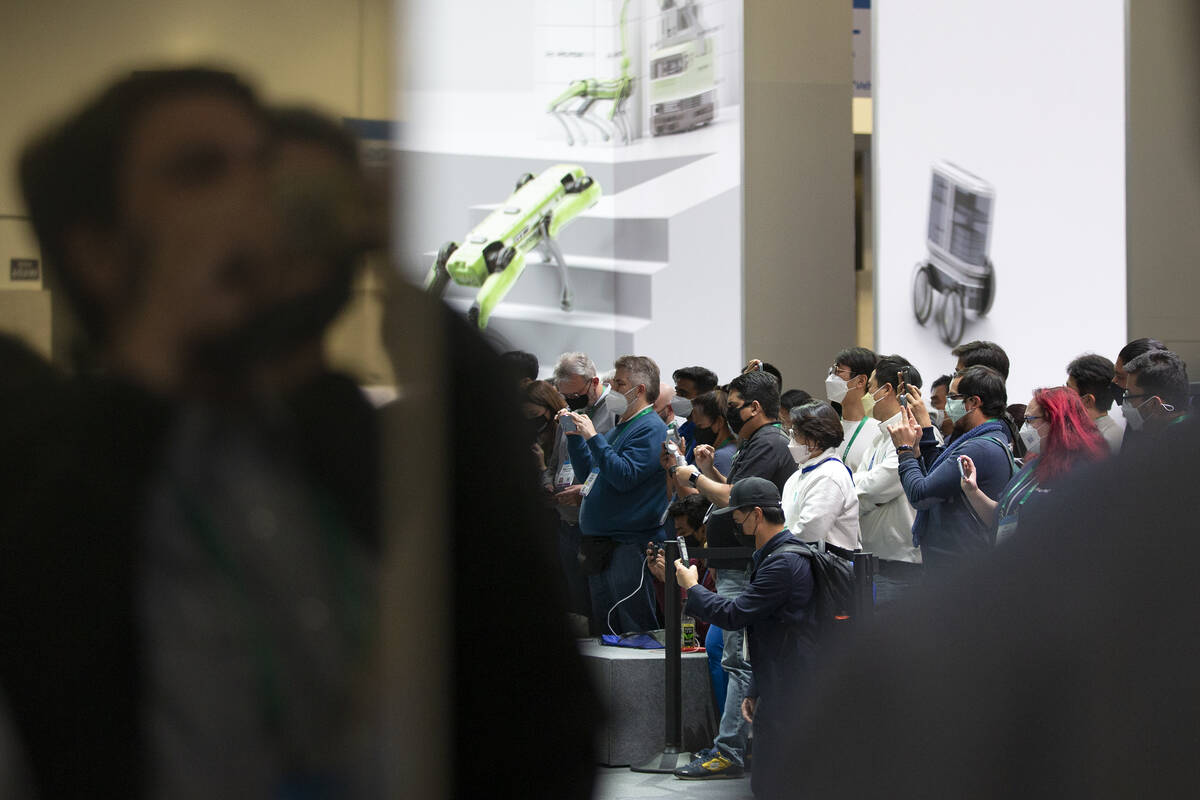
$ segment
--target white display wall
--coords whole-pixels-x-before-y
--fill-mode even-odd
[[[1035,387],[1064,384],[1066,366],[1076,355],[1094,351],[1113,359],[1126,340],[1125,147],[1125,5],[1123,0],[1011,0],[1005,3],[909,1],[874,4],[875,202],[877,270],[875,278],[876,344],[880,353],[900,353],[918,366],[927,382],[953,369],[952,344],[981,339],[1001,343],[1011,358],[1009,402],[1026,402]],[[946,252],[932,252],[928,243],[932,167],[946,161],[971,174],[995,196],[982,216],[990,221],[986,266],[977,269]],[[936,296],[923,326],[915,314],[914,271],[928,263],[961,282],[990,284],[991,306],[985,315],[967,313],[958,341],[946,341],[938,323],[946,295]],[[979,254],[984,238],[957,243],[958,252]],[[969,223],[971,203],[963,204],[958,223]]]
[[[654,357],[665,371],[700,362],[731,378],[741,364],[741,190],[742,0],[697,1],[694,32],[705,39],[713,73],[714,114],[710,123],[682,132],[654,137],[648,77],[652,61],[663,52],[663,15],[659,0],[629,0],[623,50],[620,23],[623,0],[511,0],[466,4],[411,0],[399,52],[408,54],[400,103],[405,120],[397,129],[399,268],[413,282],[423,282],[438,248],[446,241],[459,242],[496,207],[504,204],[521,173],[538,173],[553,164],[578,164],[604,188],[598,203],[568,225],[559,237],[576,301],[571,312],[560,309],[558,270],[531,252],[524,272],[489,320],[485,331],[497,348],[533,351],[547,371],[561,351],[584,350],[605,370],[615,357],[629,352]],[[612,134],[605,142],[595,122],[571,120],[576,142],[569,144],[561,123],[548,113],[548,104],[575,80],[619,78],[624,54],[634,90],[626,106],[630,142]],[[683,337],[680,330],[696,329],[702,307],[723,309],[719,336]],[[463,313],[474,303],[476,288],[450,284],[445,301]],[[608,101],[597,101],[596,113],[605,116]]]

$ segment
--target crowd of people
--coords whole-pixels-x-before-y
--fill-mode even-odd
[[[1189,417],[1190,387],[1185,363],[1159,341],[1139,338],[1122,348],[1115,361],[1090,353],[1045,373],[1046,384],[1027,399],[1008,396],[1009,359],[1002,346],[981,340],[954,348],[955,363],[927,389],[918,367],[900,355],[879,356],[865,347],[850,347],[833,355],[822,400],[785,385],[777,368],[756,359],[725,385],[706,366],[679,367],[665,383],[654,360],[641,356],[621,356],[607,378],[584,353],[563,353],[548,381],[537,380],[536,358],[514,373],[524,390],[545,503],[558,511],[561,567],[576,613],[587,617],[592,634],[642,632],[662,626],[662,609],[644,569],[661,582],[664,564],[651,543],[684,534],[693,559],[676,565],[687,613],[711,624],[706,636],[722,718],[715,741],[675,774],[687,780],[744,775],[750,726],[754,726],[756,791],[768,793],[779,720],[769,709],[782,702],[787,673],[799,677],[819,650],[813,570],[797,544],[850,560],[861,551],[875,555],[874,603],[884,618],[921,584],[956,574],[1022,536],[1022,520],[1051,499],[1062,482],[1085,466],[1153,447]],[[705,547],[755,547],[753,559],[704,558]],[[786,630],[792,633],[786,646],[776,641]],[[1121,422],[1109,412],[1120,406]],[[521,354],[505,354],[516,365]]]

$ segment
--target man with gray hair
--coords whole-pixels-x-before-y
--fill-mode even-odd
[[[594,619],[615,633],[645,631],[658,628],[652,582],[644,580],[644,547],[649,540],[662,540],[667,498],[663,490],[663,469],[659,462],[659,452],[666,435],[666,425],[652,408],[659,391],[659,369],[653,360],[636,355],[617,358],[611,386],[612,407],[620,419],[609,434],[598,433],[588,415],[563,409],[559,419],[567,428],[570,459],[577,475],[588,475],[583,488],[580,515],[582,566],[588,577]]]
[[[580,545],[579,510],[586,473],[576,473],[569,457],[565,430],[559,424],[556,443],[547,460],[547,476],[552,484],[559,518],[558,533],[559,558],[565,579],[570,611],[591,619],[590,631],[594,636],[602,631],[603,621],[592,619],[590,595],[587,578],[580,568]],[[607,434],[615,425],[616,415],[608,408],[609,388],[601,383],[593,360],[583,352],[567,352],[559,356],[553,374],[554,384],[565,400],[569,409],[587,415],[598,433]]]

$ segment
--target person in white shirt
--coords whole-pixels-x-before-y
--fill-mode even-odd
[[[825,542],[827,549],[847,558],[860,547],[858,500],[850,470],[839,457],[839,448],[843,439],[842,425],[837,413],[829,404],[821,401],[812,401],[791,409],[791,441],[789,448],[800,469],[785,482],[782,494],[786,528],[803,541],[809,543]]]
[[[1068,377],[1066,385],[1079,395],[1086,411],[1104,438],[1112,454],[1117,454],[1121,448],[1125,429],[1109,414],[1114,401],[1111,388],[1115,373],[1115,364],[1104,357],[1096,354],[1088,354],[1076,358],[1067,367]]]
[[[920,396],[922,379],[917,369],[901,356],[891,355],[879,359],[867,386],[874,403],[873,415],[880,425],[853,477],[859,503],[862,546],[878,558],[875,582],[875,602],[877,607],[887,605],[919,583],[922,577],[921,550],[913,545],[912,532],[916,511],[907,499],[899,477],[897,452],[888,430],[889,425],[901,423],[902,417],[899,391],[908,398],[910,408],[928,415]]]
[[[855,469],[878,431],[878,422],[872,418],[872,404],[867,389],[868,379],[875,367],[877,356],[873,351],[862,347],[851,347],[838,353],[826,379],[826,390],[829,401],[841,405],[841,424],[844,435],[838,452],[839,458],[851,468]]]

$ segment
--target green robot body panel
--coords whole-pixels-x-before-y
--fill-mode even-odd
[[[601,186],[576,165],[559,164],[546,169],[537,177],[528,174],[522,177],[510,197],[469,232],[461,244],[449,242],[441,248],[426,280],[426,290],[440,296],[451,280],[460,285],[479,288],[469,316],[483,329],[496,306],[509,291],[523,272],[527,253],[540,248],[547,261],[556,261],[562,282],[562,309],[570,310],[573,303],[565,262],[555,240],[564,227],[597,202],[602,192]]]
[[[630,65],[627,40],[627,12],[630,0],[624,0],[620,13],[621,57],[620,75],[615,79],[603,80],[591,78],[572,81],[567,88],[549,103],[547,112],[556,118],[564,129],[568,145],[574,145],[577,140],[586,145],[587,139],[582,130],[582,123],[586,123],[597,130],[606,143],[616,136],[625,145],[633,138],[626,105],[633,94],[634,82],[629,70]],[[599,102],[608,102],[607,113],[599,113],[596,109]],[[579,129],[573,131],[570,119],[580,124]]]

